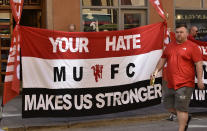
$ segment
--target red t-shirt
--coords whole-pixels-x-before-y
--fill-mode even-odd
[[[167,63],[163,68],[163,74],[162,75],[164,80],[167,81],[167,73],[166,69],[167,67]],[[170,43],[171,43],[176,41],[175,37],[175,33],[174,32],[170,32]],[[168,42],[168,44],[164,43],[164,50],[169,44]]]
[[[187,39],[193,41],[191,40],[195,40],[195,39],[190,33],[187,38]]]
[[[190,87],[194,87],[195,71],[195,63],[199,61],[202,61],[202,55],[200,50],[198,46],[194,43],[188,40],[187,41],[181,44],[178,44],[174,41],[171,42],[166,48],[163,53],[162,58],[166,58],[167,60],[167,67],[166,72],[167,70],[167,76],[168,88],[174,88],[175,90],[185,86]]]

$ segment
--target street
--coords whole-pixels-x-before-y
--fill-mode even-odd
[[[133,122],[125,122],[123,123],[121,122],[113,125],[112,123],[107,123],[110,125],[106,126],[95,126],[87,127],[88,126],[82,127],[73,127],[73,126],[68,130],[72,131],[136,131],[152,131],[150,130],[157,131],[174,131],[178,130],[178,126],[177,121],[174,121],[160,120],[158,121],[154,121],[142,122],[136,123],[135,121]],[[190,123],[188,131],[206,131],[207,129],[207,117],[193,117],[192,121]],[[63,130],[65,131],[69,129],[67,129]],[[105,125],[106,123],[105,124],[103,123]]]
[[[177,131],[178,127],[177,122],[167,121],[168,115],[162,104],[157,105],[124,112],[100,115],[79,117],[61,117],[57,118],[53,117],[49,118],[31,118],[23,119],[21,116],[22,105],[21,96],[17,96],[14,100],[11,101],[4,107],[3,118],[0,124],[0,129],[6,129],[3,131],[136,131],[151,131],[153,128],[153,131]],[[192,121],[190,122],[189,131],[207,131],[207,108],[197,107],[190,107],[189,111],[192,116]]]
[[[158,120],[147,120],[141,121],[137,119],[129,118],[127,119],[118,119],[106,121],[99,121],[83,123],[78,123],[67,125],[50,126],[42,127],[27,127],[26,129],[20,128],[13,129],[11,128],[3,130],[5,131],[153,131],[177,131],[178,129],[178,125],[177,121],[169,121],[164,119]],[[189,125],[188,131],[206,131],[207,129],[207,116],[202,114],[203,115],[193,115],[193,117]]]

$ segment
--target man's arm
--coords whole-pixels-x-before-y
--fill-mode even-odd
[[[203,90],[205,87],[202,80],[203,72],[203,67],[202,69],[203,63],[204,62],[200,61],[194,64],[196,64],[196,70],[198,83],[197,84],[199,89]]]
[[[157,73],[162,69],[166,62],[166,58],[160,58],[159,62],[158,62],[154,71],[155,72],[153,72],[151,77],[156,77]]]

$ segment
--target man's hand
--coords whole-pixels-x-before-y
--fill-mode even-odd
[[[157,75],[158,71],[156,68],[155,71],[151,74],[150,79],[150,85],[154,85],[155,79]]]
[[[200,90],[204,90],[205,88],[204,84],[203,83],[201,79],[200,81],[198,81],[197,85]]]
[[[162,69],[166,62],[166,58],[160,58],[158,63],[157,64],[153,73],[152,73],[150,77],[151,81],[153,77],[154,78],[154,80],[160,70]]]
[[[198,83],[197,84],[198,88],[201,90],[205,89],[205,86],[204,86],[202,78],[203,74],[203,63],[204,62],[200,61],[196,63],[196,70]]]
[[[156,70],[151,74],[150,79],[155,79],[156,75],[157,77],[158,69],[154,69]]]

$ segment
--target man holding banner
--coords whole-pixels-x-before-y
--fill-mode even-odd
[[[188,117],[188,109],[192,93],[193,93],[194,87],[194,82],[195,76],[194,65],[196,65],[196,70],[198,82],[198,88],[200,89],[204,89],[204,85],[202,81],[202,57],[201,52],[197,45],[191,41],[187,40],[188,32],[186,26],[187,25],[181,24],[183,25],[179,25],[176,27],[175,38],[176,36],[176,41],[172,41],[165,49],[151,77],[154,78],[157,74],[163,67],[166,62],[167,62],[167,77],[168,87],[163,97],[164,97],[164,104],[165,108],[170,109],[168,108],[173,108],[176,110],[178,118],[179,124],[179,131],[186,131],[188,127],[188,124],[191,118],[192,117]]]

